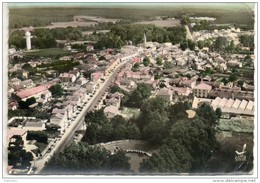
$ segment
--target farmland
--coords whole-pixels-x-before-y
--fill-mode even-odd
[[[254,22],[253,18],[253,11],[247,6],[242,3],[240,6],[211,6],[210,7],[206,6],[176,5],[173,2],[170,7],[150,6],[142,6],[116,7],[110,6],[105,8],[100,6],[96,7],[86,7],[76,8],[62,7],[29,8],[10,8],[9,13],[10,27],[11,29],[31,26],[38,27],[50,25],[54,22],[71,22],[74,20],[74,16],[94,16],[103,17],[109,19],[125,19],[135,21],[149,21],[154,20],[156,16],[166,16],[178,19],[181,15],[198,16],[208,16],[217,18],[216,23],[222,24],[226,23],[237,24],[251,24]]]
[[[171,20],[160,20],[146,21],[136,22],[136,24],[152,24],[158,27],[167,27],[178,26],[180,25],[180,21],[175,19]]]

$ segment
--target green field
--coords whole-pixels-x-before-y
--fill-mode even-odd
[[[25,55],[28,56],[45,57],[57,57],[65,55],[69,55],[72,53],[68,51],[65,51],[61,48],[50,48],[48,49],[44,49],[34,50],[27,52],[25,52]]]
[[[179,17],[185,14],[191,16],[207,16],[216,17],[217,19],[216,23],[220,23],[245,24],[251,24],[255,21],[253,19],[252,2],[249,6],[247,3],[194,3],[191,4],[187,3],[179,4],[181,3],[166,3],[170,6],[163,5],[163,3],[152,5],[147,6],[143,5],[143,3],[139,6],[135,5],[131,6],[113,6],[103,5],[103,7],[101,2],[99,6],[94,7],[90,7],[82,6],[81,8],[69,7],[62,7],[22,8],[10,8],[9,12],[10,18],[9,17],[10,28],[18,28],[32,25],[33,26],[39,26],[50,25],[51,22],[64,22],[73,20],[73,16],[78,15],[98,16],[108,18],[130,19],[135,21],[146,20],[150,20],[157,16],[164,16]]]

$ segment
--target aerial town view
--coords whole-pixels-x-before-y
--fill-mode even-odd
[[[14,176],[23,175],[161,175],[177,176],[182,175],[251,175],[255,169],[254,139],[255,125],[255,58],[255,3],[89,3],[78,4],[53,3],[8,3],[8,59],[6,95],[8,99],[7,118],[3,123],[6,130],[4,151],[6,152],[6,174]]]

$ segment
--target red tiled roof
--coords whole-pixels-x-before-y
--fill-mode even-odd
[[[26,98],[28,97],[36,94],[49,89],[52,85],[53,84],[43,84],[45,85],[41,85],[33,88],[26,89],[17,93],[16,95],[21,98],[21,99]]]
[[[133,58],[132,61],[134,63],[139,63],[140,62],[140,58]]]

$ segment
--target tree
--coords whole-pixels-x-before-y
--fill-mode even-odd
[[[239,80],[238,82],[237,80],[237,85],[240,87],[242,87],[244,83],[244,81],[243,80]]]
[[[35,97],[31,97],[31,98],[26,99],[26,101],[22,101],[22,100],[18,102],[18,105],[20,109],[29,109],[29,106],[35,103],[36,103],[36,101]]]
[[[217,108],[215,111],[217,117],[220,118],[221,118],[222,114],[222,112],[221,108]]]
[[[135,63],[132,68],[132,71],[136,72],[139,68],[140,64],[139,63]]]
[[[187,49],[188,47],[188,43],[185,39],[185,41],[183,41],[180,43],[180,47],[182,50],[183,51]]]
[[[231,40],[230,44],[227,46],[225,50],[226,50],[226,52],[230,53],[234,53],[236,49],[236,47],[234,43],[234,40]]]
[[[190,18],[187,16],[185,15],[181,17],[181,24],[184,25],[188,25],[190,22]]]
[[[198,44],[198,48],[201,49],[204,47],[204,41],[200,40],[196,43]]]
[[[148,66],[150,64],[150,60],[149,57],[145,57],[143,60],[143,64],[144,66]]]
[[[35,97],[30,97],[32,98],[28,98],[26,101],[27,105],[29,106],[35,103],[36,103],[36,101]]]
[[[179,103],[175,103],[175,104],[170,106],[168,110],[169,122],[169,126],[171,126],[179,120],[184,119],[188,119],[188,113],[187,115],[186,110],[191,109],[191,104],[187,102],[177,102]]]
[[[194,41],[193,43],[193,41],[189,39],[188,42],[188,47],[190,50],[194,50],[196,45]]]
[[[242,45],[246,47],[250,47],[250,50],[253,50],[254,48],[254,35],[249,35],[243,34],[245,35],[241,35],[239,38],[240,43],[242,43]]]
[[[140,108],[144,101],[150,97],[151,93],[151,89],[150,85],[143,83],[139,83],[141,84],[138,84],[137,88],[131,93],[128,100],[125,104],[126,106]]]
[[[236,81],[238,79],[237,74],[238,73],[232,73],[229,77],[229,81],[232,82]]]
[[[225,37],[217,37],[217,38],[214,43],[213,46],[214,50],[219,51],[223,51],[221,52],[225,51],[225,49],[228,45],[229,43],[227,38]]]
[[[214,110],[211,106],[204,103],[200,107],[196,109],[196,115],[197,115],[206,120],[208,122],[206,122],[209,126],[214,127],[215,127],[216,124],[217,126],[217,120],[218,116],[216,116],[216,114]]]
[[[140,166],[140,172],[153,173],[174,173],[187,172],[189,171],[191,167],[192,161],[193,160],[190,154],[187,150],[181,143],[174,139],[167,141],[168,144],[165,144],[161,146],[158,154],[154,153],[150,158],[143,160],[143,161]]]
[[[70,174],[104,174],[108,174],[118,172],[122,172],[126,173],[129,172],[130,168],[128,161],[129,160],[121,150],[113,155],[109,151],[102,147],[98,146],[90,146],[87,144],[81,142],[77,144],[74,143],[65,149],[63,153],[55,154],[52,158],[47,164],[45,169],[43,173],[50,173],[65,174],[63,173]]]
[[[52,94],[53,97],[59,97],[63,95],[63,91],[64,91],[61,85],[59,84],[54,84],[56,85],[52,85],[49,89],[49,90]]]
[[[127,122],[124,117],[121,116],[121,115],[117,115],[115,116],[111,119],[110,123],[112,123],[113,127],[116,128],[121,127],[119,126],[124,126],[128,123]]]
[[[22,69],[27,70],[31,69],[33,67],[29,64],[27,63],[23,65],[22,68]]]
[[[110,87],[110,92],[113,93],[119,92],[120,93],[125,94],[125,93],[121,88],[116,85],[114,85]]]
[[[125,173],[129,172],[130,168],[130,166],[129,162],[128,162],[130,158],[126,156],[124,152],[121,150],[119,150],[116,154],[110,155],[108,159],[106,161],[104,167],[106,168],[104,168],[107,172],[108,173],[120,172]]]
[[[140,111],[140,115],[138,117],[136,121],[139,128],[144,139],[149,141],[153,143],[159,144],[167,135],[168,128],[167,124],[169,119],[168,118],[168,112],[167,114],[169,104],[168,102],[159,98],[155,98],[145,101],[141,107]]]
[[[105,56],[101,56],[100,55],[99,60],[106,60]]]
[[[41,131],[28,131],[28,133],[26,137],[26,140],[36,140],[38,142],[46,144],[48,143],[48,138],[47,134]]]
[[[161,57],[157,57],[156,60],[156,64],[160,66],[163,64],[162,59]]]
[[[11,165],[15,167],[24,168],[30,167],[31,163],[29,162],[33,160],[33,156],[31,152],[27,152],[24,148],[23,150],[23,145],[24,143],[21,136],[18,136],[16,135],[12,137],[14,141],[9,143],[8,152],[8,165]]]
[[[174,139],[181,143],[187,150],[190,154],[192,158],[192,170],[199,169],[204,166],[204,163],[211,157],[212,153],[211,153],[218,145],[215,135],[215,131],[213,127],[208,123],[207,118],[194,117],[196,118],[185,120],[181,120],[174,124],[171,129],[169,138]],[[205,115],[208,113],[204,114]]]

